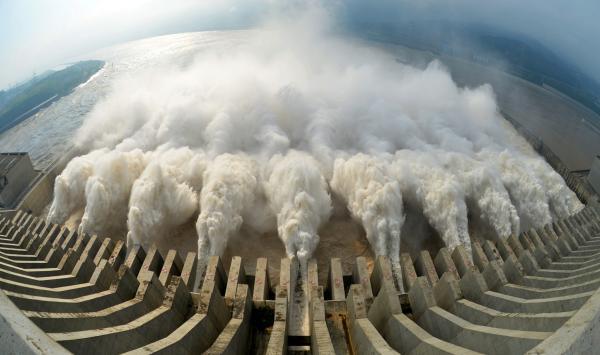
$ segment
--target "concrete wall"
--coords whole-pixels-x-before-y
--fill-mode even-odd
[[[551,336],[529,352],[533,354],[543,354],[547,355],[554,354],[592,354],[597,353],[600,348],[600,289],[577,311],[578,312]]]
[[[576,193],[577,197],[584,203],[591,203],[598,200],[598,194],[591,190],[585,182],[576,175],[571,173],[554,152],[539,138],[534,135],[509,115],[502,111],[503,116],[510,122],[520,135],[526,139],[538,154],[540,154],[557,173],[559,173],[571,190]]]
[[[600,192],[600,156],[596,156],[592,164],[589,174],[587,178],[591,185],[597,193]]]
[[[0,344],[2,344],[2,353],[7,354],[69,354],[66,350],[35,325],[32,321],[23,314],[6,295],[1,289],[0,291]]]
[[[64,169],[68,160],[64,159],[61,159],[54,164],[45,171],[42,174],[23,198],[15,209],[28,211],[35,215],[40,215],[51,202],[53,198],[54,182],[56,178]]]
[[[32,162],[27,154],[24,154],[20,156],[15,156],[16,160],[15,164],[7,171],[6,176],[8,183],[0,193],[0,202],[5,206],[11,206],[15,203],[17,199],[36,177],[37,173],[33,168]]]
[[[52,201],[54,181],[57,176],[51,172],[42,176],[25,196],[18,206],[17,209],[28,211],[35,215],[40,215],[46,206]]]

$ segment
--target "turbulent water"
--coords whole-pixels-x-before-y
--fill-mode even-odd
[[[304,262],[318,249],[319,231],[330,217],[334,201],[341,201],[364,230],[374,252],[397,262],[402,238],[427,238],[421,234],[401,235],[407,209],[421,215],[449,247],[463,245],[470,250],[470,223],[485,223],[493,237],[502,238],[531,226],[539,226],[578,211],[582,206],[562,180],[501,117],[490,85],[471,88],[458,87],[442,65],[436,61],[421,69],[402,64],[383,51],[355,41],[329,35],[320,18],[307,17],[295,24],[252,31],[188,34],[144,40],[97,53],[107,64],[99,76],[31,121],[36,126],[10,133],[14,141],[27,134],[49,136],[50,141],[33,149],[33,158],[43,163],[51,159],[40,152],[49,145],[72,141],[82,155],[73,159],[56,181],[54,199],[47,219],[62,224],[77,210],[83,210],[80,232],[109,235],[116,230],[128,230],[128,244],[148,245],[168,236],[168,231],[191,221],[196,223],[199,257],[223,253],[229,239],[244,225],[258,231],[277,230],[288,255]],[[59,119],[65,123],[57,133],[56,115],[68,101],[80,109]]]

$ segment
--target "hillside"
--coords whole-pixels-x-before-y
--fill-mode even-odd
[[[85,83],[88,79],[102,68],[105,63],[101,61],[91,60],[76,63],[64,69],[47,73],[41,76],[36,77],[25,83],[5,91],[0,91],[0,133],[24,120],[50,104],[60,98],[67,95],[80,84]]]

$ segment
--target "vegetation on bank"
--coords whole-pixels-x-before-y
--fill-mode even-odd
[[[64,69],[56,71],[49,71],[13,88],[6,90],[0,91],[0,132],[4,131],[23,121],[51,103],[71,93],[76,87],[85,82],[104,66],[104,61],[90,60],[76,63]]]

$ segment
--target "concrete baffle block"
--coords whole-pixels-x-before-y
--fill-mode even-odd
[[[226,275],[220,257],[216,256],[210,256],[205,270],[204,277],[204,282],[210,281],[214,281],[216,287],[222,295],[225,291],[226,281]]]
[[[351,343],[354,353],[361,354],[392,354],[396,353],[389,345],[367,317],[363,290],[360,285],[351,285],[347,300],[347,305],[348,315],[347,317],[351,334]],[[382,289],[389,287],[394,287],[384,282],[384,286],[381,287],[378,294],[382,292]]]
[[[507,280],[512,283],[519,283],[523,279],[524,275],[524,271],[522,266],[514,254],[508,256],[505,260],[503,267],[503,271],[505,275]]]
[[[275,303],[275,316],[273,325],[266,352],[269,355],[273,355],[287,353],[287,310],[288,304],[287,293],[283,289],[278,287]]]
[[[109,264],[116,270],[118,270],[118,269],[125,260],[126,254],[126,247],[124,242],[120,240],[116,241],[112,251],[108,259]]]
[[[509,236],[508,241],[509,246],[510,246],[518,258],[520,258],[524,251],[524,248],[516,235],[513,234]]]
[[[364,293],[367,300],[372,300],[374,296],[373,293],[371,284],[370,277],[367,266],[366,257],[358,257],[354,266],[352,275],[354,284],[360,284],[363,288]]]
[[[187,254],[181,270],[180,277],[190,291],[192,291],[196,281],[198,260],[196,256],[196,253],[192,252],[188,252]]]
[[[350,320],[355,319],[360,319],[367,318],[367,309],[364,298],[364,292],[360,285],[353,284],[351,285],[348,293],[348,297],[346,298],[347,316]]]
[[[131,249],[125,261],[125,265],[135,274],[139,274],[139,272],[146,256],[145,250],[143,249],[141,245],[134,245]]]
[[[240,354],[247,353],[249,349],[250,321],[252,306],[252,302],[247,284],[240,284],[236,289],[236,294],[234,298],[233,309],[233,315],[231,319],[212,345],[204,354]]]
[[[417,275],[413,265],[412,259],[408,253],[402,253],[400,256],[400,262],[401,266],[404,285],[404,290],[408,291],[417,278]]]
[[[259,258],[256,263],[255,276],[253,294],[253,300],[255,307],[260,308],[266,306],[266,301],[269,295],[271,287],[268,272],[268,263],[267,258]]]
[[[310,259],[307,264],[307,275],[306,279],[307,285],[307,290],[309,303],[315,292],[318,292],[319,285],[318,278],[318,265],[316,259]]]
[[[473,241],[472,244],[472,248],[473,260],[474,264],[480,271],[484,270],[487,265],[489,262],[488,258],[485,253],[481,245],[478,241]]]
[[[93,263],[97,266],[101,259],[107,259],[109,258],[113,248],[113,241],[109,238],[105,238],[102,242],[100,246],[93,259]]]
[[[402,311],[399,299],[396,290],[392,288],[390,284],[384,284],[377,296],[368,310],[367,315],[372,324],[380,331],[383,329],[390,316],[394,314],[401,314]]]
[[[463,298],[458,279],[454,273],[450,272],[445,272],[442,276],[438,282],[433,289],[433,294],[437,305],[447,310],[451,310],[453,307],[455,302],[460,299]]]
[[[426,277],[422,276],[418,277],[408,293],[409,299],[411,306],[415,319],[419,319],[425,312],[428,308],[433,307],[437,305],[435,299],[433,292]]]
[[[236,294],[238,285],[246,282],[246,277],[245,273],[243,269],[242,258],[238,256],[236,256],[231,259],[231,262],[229,272],[227,280],[227,284],[225,292],[225,300],[226,304],[229,308],[233,308],[233,303],[235,299]]]
[[[286,257],[281,259],[280,266],[280,271],[279,284],[277,290],[278,295],[283,292],[289,300],[295,285],[294,284],[296,280],[295,273],[293,269],[294,264],[292,262],[289,258]],[[279,295],[275,296],[279,298]]]
[[[103,290],[109,288],[113,281],[117,279],[117,273],[108,262],[106,259],[102,259],[97,266],[94,271],[90,279],[90,283],[95,284],[98,288]]]
[[[418,275],[426,277],[426,278],[431,286],[435,285],[439,278],[433,262],[429,253],[426,249],[420,252],[418,257],[414,265],[416,271]]]
[[[159,275],[159,281],[164,285],[168,285],[172,276],[175,275],[180,275],[181,269],[183,264],[179,255],[177,251],[172,249],[168,252]]]
[[[144,272],[149,271],[156,273],[156,275],[159,275],[164,262],[162,256],[158,250],[157,246],[153,244],[147,252],[146,257],[143,262],[141,267],[140,272]]]
[[[472,301],[477,302],[481,297],[488,289],[486,282],[482,275],[477,271],[469,271],[460,279],[459,283],[463,296],[468,299]]]
[[[389,283],[394,289],[394,279],[392,271],[391,264],[388,258],[384,256],[378,256],[375,262],[374,268],[370,278],[373,294],[375,297],[384,283]]]
[[[440,279],[444,273],[449,272],[454,274],[459,279],[459,274],[455,265],[447,248],[443,246],[438,252],[435,258],[434,263],[437,272]]]
[[[516,256],[512,248],[511,248],[506,240],[502,238],[498,238],[496,245],[496,247],[500,254],[502,258],[502,259],[506,261],[511,255]]]
[[[464,247],[461,245],[457,245],[452,253],[452,259],[456,267],[460,277],[469,271],[475,271],[476,269],[472,261]]]
[[[502,269],[502,265],[496,260],[492,260],[488,265],[481,275],[483,275],[489,290],[497,290],[502,286],[508,283],[508,281]]]
[[[180,319],[182,319],[189,313],[189,309],[192,302],[192,299],[190,293],[185,284],[179,276],[173,276],[170,280],[167,289],[163,303],[163,305],[173,310],[178,314]]]
[[[483,244],[483,249],[487,257],[490,262],[494,260],[495,260],[501,263],[503,262],[503,260],[499,251],[493,243],[489,240],[485,240]]]
[[[311,352],[314,354],[335,354],[335,350],[327,325],[325,317],[325,310],[323,292],[323,286],[318,286],[315,292],[311,294],[310,306],[311,340]]]
[[[342,301],[345,299],[345,295],[342,269],[341,260],[338,258],[331,258],[330,261],[327,285],[331,300],[338,301]]]

